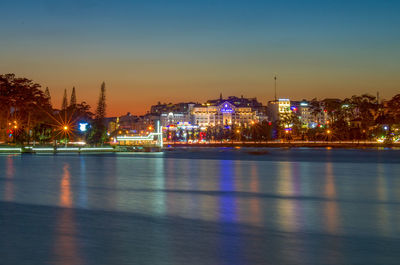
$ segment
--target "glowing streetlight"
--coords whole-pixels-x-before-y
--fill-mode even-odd
[[[64,126],[63,129],[64,131],[68,131],[68,126]]]
[[[332,132],[329,130],[327,130],[326,133],[329,134]]]

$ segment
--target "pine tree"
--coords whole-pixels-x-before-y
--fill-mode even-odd
[[[107,129],[105,125],[104,120],[106,113],[105,91],[105,83],[103,82],[101,86],[101,87],[98,104],[96,111],[95,120],[93,124],[92,129],[89,135],[88,140],[89,143],[98,144],[103,144],[107,139]]]
[[[62,105],[61,109],[64,110],[66,110],[68,106],[67,95],[67,91],[65,88],[64,92],[63,101],[62,100]]]
[[[73,87],[70,100],[70,106],[75,106],[76,104],[76,96],[75,87]]]
[[[44,94],[45,98],[49,99],[48,100],[48,102],[51,106],[51,97],[48,87],[46,87]]]
[[[105,89],[105,82],[103,82],[101,86],[100,94],[97,108],[96,113],[96,118],[100,120],[104,119],[106,115],[106,106]]]

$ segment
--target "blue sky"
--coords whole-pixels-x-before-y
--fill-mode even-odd
[[[92,104],[91,98],[96,98],[100,84],[104,80],[108,86],[110,111],[116,114],[128,111],[139,113],[144,112],[147,106],[159,101],[202,100],[218,96],[221,91],[226,95],[256,96],[264,102],[272,98],[272,77],[276,72],[279,77],[279,95],[296,99],[318,97],[344,97],[367,92],[374,93],[379,90],[384,97],[390,97],[399,92],[400,46],[400,1],[225,1],[210,0],[200,1],[120,1],[86,0],[76,1],[26,0],[6,1],[0,0],[1,7],[0,26],[0,73],[13,72],[20,76],[25,76],[49,87],[57,105],[65,88],[77,87],[78,96]]]

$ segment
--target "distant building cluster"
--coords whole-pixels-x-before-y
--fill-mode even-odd
[[[174,104],[159,103],[151,107],[147,114],[140,116],[134,116],[129,114],[119,117],[109,118],[108,129],[111,136],[122,136],[147,135],[162,131],[163,138],[169,141],[222,141],[227,139],[239,141],[257,141],[273,139],[320,140],[375,139],[396,141],[400,140],[399,131],[396,121],[400,115],[396,109],[397,96],[391,100],[380,103],[378,97],[368,95],[356,96],[342,100],[333,98],[295,101],[288,98],[278,98],[264,104],[255,98],[251,98],[231,96],[225,98],[221,95],[216,99],[208,100],[202,103],[194,102],[185,102]]]
[[[280,99],[269,101],[265,106],[255,98],[250,98],[231,96],[227,98],[223,98],[222,93],[218,99],[209,100],[203,103],[190,102],[178,103],[174,104],[170,103],[159,103],[150,107],[150,111],[146,114],[142,116],[135,116],[128,113],[124,116],[108,118],[108,128],[111,133],[119,130],[125,133],[136,133],[140,134],[153,127],[156,121],[160,121],[161,126],[170,130],[175,130],[179,128],[188,129],[196,128],[201,130],[205,130],[210,127],[221,126],[233,126],[245,128],[260,122],[278,122],[284,114],[293,113],[298,116],[304,127],[312,127],[316,124],[325,123],[327,119],[326,115],[322,115],[318,118],[311,114],[310,105],[309,101],[305,100],[299,101],[292,101],[289,99]]]

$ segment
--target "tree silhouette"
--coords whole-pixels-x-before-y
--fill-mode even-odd
[[[3,137],[6,130],[12,129],[13,133],[13,140],[18,142],[29,141],[32,135],[32,129],[38,124],[43,122],[45,114],[41,109],[49,107],[48,99],[40,88],[40,85],[26,78],[18,78],[13,74],[8,74],[6,75],[0,75],[0,126]]]
[[[65,88],[64,93],[61,109],[63,110],[66,110],[68,106],[67,95],[67,91]]]
[[[100,94],[96,111],[96,119],[104,119],[106,115],[106,105],[105,88],[105,83],[104,81],[101,85],[101,87]]]
[[[44,94],[44,95],[48,100],[48,102],[51,106],[51,97],[50,92],[48,87],[46,87]]]
[[[75,87],[73,87],[70,100],[70,106],[75,106],[77,104],[76,97]]]
[[[97,107],[95,115],[95,120],[93,124],[92,130],[91,130],[88,138],[88,142],[94,144],[103,144],[107,139],[107,133],[104,119],[106,114],[106,104],[105,89],[105,85],[104,81],[101,85],[100,93]]]

